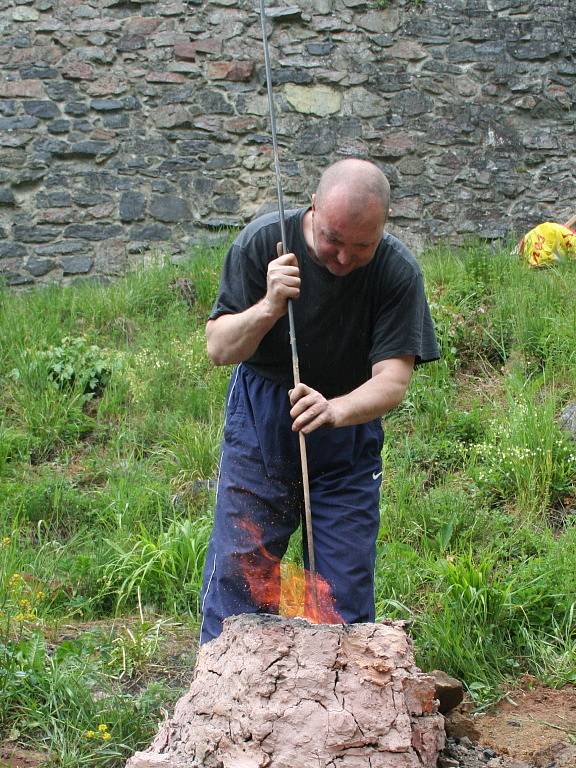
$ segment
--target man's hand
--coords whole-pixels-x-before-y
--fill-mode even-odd
[[[341,427],[365,423],[384,414],[399,404],[403,399],[411,378],[415,362],[414,356],[407,355],[397,358],[387,359],[374,364],[372,368],[372,377],[359,387],[345,395],[328,400],[321,393],[301,383],[289,392],[291,407],[290,414],[293,420],[292,430],[307,434],[322,426]]]
[[[337,407],[334,405],[335,401],[328,400],[319,392],[301,383],[289,392],[290,401],[292,406],[290,413],[293,420],[292,430],[297,432],[301,430],[303,434],[307,434],[322,426],[337,427]]]
[[[291,299],[298,299],[300,292],[300,278],[297,257],[292,253],[281,255],[282,246],[280,242],[276,248],[280,256],[268,263],[267,278],[267,291],[264,300],[269,306],[271,313],[277,318],[287,313],[287,302]]]
[[[292,253],[282,255],[282,243],[277,246],[278,257],[269,263],[267,274],[267,287],[265,296],[255,304],[242,312],[225,314],[207,322],[206,329],[208,356],[217,365],[227,365],[241,362],[252,356],[263,338],[287,311],[287,303],[289,299],[298,299],[300,292],[300,279],[297,257]]]

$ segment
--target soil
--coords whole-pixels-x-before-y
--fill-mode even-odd
[[[0,746],[0,768],[33,768],[36,766],[40,766],[43,760],[46,760],[46,756],[39,753],[23,750],[16,747],[11,747],[8,745]]]
[[[529,680],[525,680],[523,687],[509,692],[503,700],[491,711],[474,717],[474,723],[479,732],[478,742],[495,750],[500,754],[512,756],[543,767],[555,762],[558,767],[562,764],[576,768],[576,685],[569,685],[557,690],[547,688]],[[559,745],[566,744],[565,756],[558,757],[559,747]],[[560,763],[569,757],[572,763]],[[546,762],[549,755],[551,759]]]

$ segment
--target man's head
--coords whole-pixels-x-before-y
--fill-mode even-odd
[[[312,201],[307,241],[313,257],[334,275],[343,276],[369,263],[374,255],[383,233],[389,210],[389,185],[385,176],[373,163],[358,159],[346,159],[332,165],[324,171]]]

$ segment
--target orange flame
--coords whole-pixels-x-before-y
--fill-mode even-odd
[[[313,623],[338,624],[346,623],[335,607],[335,602],[330,585],[324,578],[317,574],[313,574],[291,563],[281,564],[280,559],[269,552],[262,542],[262,533],[258,525],[248,520],[243,520],[239,525],[253,538],[258,555],[245,555],[241,557],[243,575],[247,582],[254,601],[262,608],[289,618],[298,617],[304,618]]]

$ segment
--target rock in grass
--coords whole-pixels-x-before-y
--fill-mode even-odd
[[[576,403],[571,403],[563,409],[560,415],[560,424],[571,436],[576,441]]]

